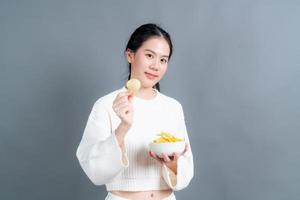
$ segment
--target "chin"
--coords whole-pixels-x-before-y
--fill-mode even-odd
[[[154,87],[154,86],[157,82],[158,81],[153,81],[146,79],[140,79],[142,87],[146,88],[153,87]]]
[[[152,82],[150,83],[148,83],[144,84],[144,87],[149,88],[154,88],[155,86],[158,82],[153,82],[155,83]]]

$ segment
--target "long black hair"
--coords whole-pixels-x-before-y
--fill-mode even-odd
[[[169,45],[170,51],[169,55],[169,59],[170,59],[173,51],[173,47],[170,35],[163,29],[159,26],[157,24],[149,23],[148,24],[144,24],[137,28],[132,34],[126,46],[126,47],[125,51],[129,50],[133,52],[135,52],[142,46],[143,42],[144,42],[153,37],[162,37],[166,40]],[[131,77],[131,65],[129,62],[129,70],[128,81]],[[159,82],[154,86],[158,91],[160,91],[160,87]]]

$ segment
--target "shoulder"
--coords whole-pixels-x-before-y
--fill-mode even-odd
[[[112,105],[114,100],[118,94],[119,93],[123,90],[123,88],[119,88],[121,89],[118,89],[106,94],[103,96],[99,98],[95,101],[94,106],[96,108],[102,107],[107,108],[111,108]]]
[[[183,110],[182,109],[182,105],[179,100],[178,100],[174,98],[161,93],[158,94],[160,94],[160,98],[163,103],[163,105],[164,105],[174,108],[179,111]]]

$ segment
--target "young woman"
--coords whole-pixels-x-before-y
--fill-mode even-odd
[[[128,79],[138,79],[141,83],[141,89],[134,94],[124,87],[102,97],[95,102],[86,125],[84,133],[76,154],[81,166],[86,174],[95,185],[105,185],[108,192],[106,200],[162,200],[176,200],[173,192],[184,188],[188,185],[194,174],[193,158],[185,123],[184,116],[181,104],[177,100],[160,93],[159,82],[167,71],[169,61],[172,54],[172,43],[169,34],[160,27],[154,24],[145,24],[135,29],[129,40],[125,52],[129,67],[129,74]],[[186,149],[182,154],[174,153],[173,156],[157,155],[153,152],[149,152],[148,145],[161,132],[168,132],[186,140]]]

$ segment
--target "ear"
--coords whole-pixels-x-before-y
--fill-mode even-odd
[[[128,62],[128,63],[132,63],[132,62],[134,58],[134,52],[132,50],[128,49],[126,51],[126,58]]]

